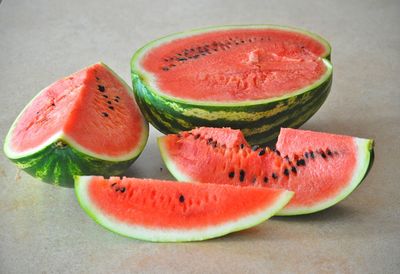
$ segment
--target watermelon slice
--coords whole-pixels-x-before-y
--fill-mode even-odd
[[[108,175],[118,175],[131,165],[144,148],[148,135],[148,125],[141,113],[134,99],[133,92],[112,70],[102,63],[98,63],[77,72],[54,83],[40,92],[24,109],[15,121],[9,131],[4,144],[5,154],[20,168],[45,182],[57,185],[68,186],[73,186],[73,175],[91,174]]]
[[[255,185],[273,188],[284,188],[295,192],[295,196],[285,208],[280,211],[277,215],[295,215],[311,213],[325,209],[339,202],[351,193],[360,183],[365,176],[370,165],[373,141],[354,137],[283,128],[280,133],[275,150],[256,146],[250,147],[238,130],[201,128],[182,133],[178,135],[168,135],[159,139],[159,146],[166,165],[172,174],[179,180],[200,182],[204,183],[211,182],[219,184],[248,185]],[[228,131],[232,131],[230,137],[226,137]]]
[[[216,127],[230,127],[240,129],[251,144],[268,143],[277,137],[280,127],[298,127],[311,117],[320,107],[328,96],[332,82],[332,65],[330,61],[331,48],[326,40],[310,32],[289,27],[266,25],[244,25],[212,27],[173,34],[151,42],[137,51],[131,61],[132,80],[138,103],[147,120],[163,133],[175,133],[201,126]]]
[[[127,178],[112,177],[108,179],[94,176],[76,177],[75,190],[80,205],[96,222],[112,231],[126,236],[149,241],[165,242],[188,241],[198,241],[221,236],[236,231],[254,226],[266,220],[286,205],[293,195],[291,191],[253,187],[241,187],[226,185],[188,183],[147,179]]]

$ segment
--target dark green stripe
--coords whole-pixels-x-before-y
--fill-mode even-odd
[[[147,88],[137,75],[132,76],[135,95],[142,111],[147,119],[156,128],[164,133],[176,133],[180,131],[189,130],[197,126],[226,127],[230,127],[244,130],[246,136],[250,143],[265,143],[276,137],[280,127],[288,126],[290,124],[300,125],[307,121],[319,108],[327,98],[332,84],[332,75],[323,83],[318,87],[306,92],[293,97],[262,105],[234,106],[210,106],[194,105],[173,101],[155,94]],[[270,116],[265,116],[255,120],[249,120],[244,118],[232,119],[227,119],[222,116],[223,112],[231,114],[237,112],[243,112],[247,114],[256,114],[262,112],[275,110],[282,107],[281,111]],[[210,112],[221,111],[221,117],[214,120],[210,120],[198,117],[187,116],[180,111],[175,110],[171,105],[183,110],[189,110],[198,109]],[[276,124],[272,128],[258,133],[256,129],[269,124]],[[309,112],[310,108],[315,111]]]
[[[139,155],[129,160],[116,162],[98,159],[80,152],[69,145],[65,147],[60,148],[52,144],[45,148],[29,156],[17,159],[11,159],[19,167],[31,175],[43,181],[51,184],[69,187],[73,187],[74,182],[73,177],[75,175],[108,175],[106,176],[120,175],[136,160]]]

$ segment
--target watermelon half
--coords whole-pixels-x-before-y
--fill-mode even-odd
[[[132,90],[112,70],[102,63],[98,63],[57,81],[43,90],[24,108],[11,127],[6,137],[4,148],[5,154],[21,169],[45,182],[57,185],[68,186],[73,186],[73,175],[118,175],[130,166],[143,150],[148,137],[148,125],[136,104]]]
[[[168,135],[159,139],[159,145],[163,159],[170,172],[179,180],[200,182],[204,183],[211,182],[218,184],[228,184],[245,186],[254,185],[272,188],[282,188],[295,192],[293,199],[276,215],[295,215],[311,213],[325,209],[337,203],[346,197],[358,186],[365,176],[372,162],[371,154],[373,146],[372,140],[332,134],[282,128],[275,149],[252,147],[248,145],[239,131],[225,128],[221,129],[199,128],[188,132],[183,132],[178,135]]]
[[[267,25],[234,26],[213,27],[174,34],[149,43],[136,52],[131,61],[131,68],[134,91],[139,105],[147,120],[163,133],[176,133],[202,126],[215,127],[228,127],[241,129],[249,142],[253,144],[267,143],[275,139],[279,132],[280,127],[298,127],[311,117],[320,107],[328,96],[332,82],[332,66],[329,60],[331,51],[328,42],[319,36],[306,31],[293,28]]]
[[[147,179],[127,178],[112,177],[108,179],[94,176],[76,177],[75,190],[79,202],[84,211],[101,225],[112,231],[126,236],[149,241],[166,242],[189,241],[198,241],[221,236],[236,231],[242,230],[256,225],[266,220],[288,203],[292,196],[292,192],[284,190],[253,187],[241,187],[225,185],[187,183]]]

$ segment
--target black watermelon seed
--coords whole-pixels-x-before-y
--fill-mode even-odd
[[[104,98],[108,98],[108,96],[107,95],[103,95]]]
[[[121,187],[123,188],[120,188],[120,192],[122,193],[125,192],[126,188],[125,187]]]
[[[263,180],[264,183],[268,183],[268,177],[264,177]]]
[[[279,156],[281,155],[279,150],[275,149],[272,150]]]
[[[186,61],[188,59],[186,58],[178,58],[178,61]]]
[[[210,138],[207,140],[207,144],[211,144],[213,140],[214,139]]]
[[[274,173],[272,173],[272,178],[276,180],[277,178],[278,180],[278,176]]]
[[[54,107],[56,105],[53,103],[50,105]]]
[[[167,67],[163,67],[162,70],[164,71],[168,71],[170,69]]]
[[[104,112],[102,112],[102,116],[107,117],[109,116],[108,113]]]
[[[265,154],[265,149],[262,149],[260,150],[258,155],[261,156]]]
[[[290,162],[289,157],[287,154],[284,158],[287,162]]]
[[[299,159],[298,161],[297,159],[296,165],[299,166],[305,166],[306,164],[304,159]]]
[[[323,159],[324,158],[325,159],[327,157],[325,153],[322,151],[320,153]]]
[[[332,153],[330,149],[327,149],[326,151],[327,155],[332,156]]]
[[[296,174],[297,174],[297,170],[296,167],[292,166],[291,169],[292,172]]]
[[[254,145],[251,149],[254,151],[255,151],[260,148],[259,147],[258,145]]]
[[[305,154],[305,158],[308,158],[309,156],[308,152],[305,152],[304,156]]]
[[[289,171],[286,167],[284,170],[284,174],[285,176],[289,176]]]
[[[196,134],[194,137],[194,139],[198,139],[200,136],[200,134]]]
[[[117,184],[116,183],[113,183],[112,185],[111,183],[111,187],[113,187]]]
[[[315,158],[314,153],[313,151],[310,151],[310,156],[313,160]]]
[[[213,141],[211,144],[214,148],[217,147],[217,141]]]
[[[119,96],[115,96],[116,99],[120,99],[120,97]]]
[[[240,144],[240,149],[243,149],[244,148],[244,144]]]
[[[164,59],[165,62],[168,62],[170,60],[168,59]]]
[[[107,101],[108,104],[112,104],[112,102],[111,101]]]
[[[120,101],[118,99],[114,99],[114,101],[118,103]]]
[[[114,107],[112,106],[107,107],[112,110],[114,110]]]
[[[235,173],[233,172],[235,171],[232,171],[228,174],[229,178],[234,178]]]
[[[96,76],[95,78],[96,80],[100,80],[99,77]]]
[[[185,197],[181,194],[179,197],[179,202],[183,203],[185,201]]]
[[[100,92],[104,92],[105,91],[105,87],[101,85],[98,85],[98,89]]]
[[[196,59],[200,56],[198,55],[194,55],[193,58]]]
[[[239,178],[240,182],[243,182],[245,177],[245,171],[244,170],[240,170],[240,177]]]

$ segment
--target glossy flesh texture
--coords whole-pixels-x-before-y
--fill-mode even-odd
[[[211,138],[198,138],[190,132],[181,133],[180,137],[176,135],[170,135],[160,138],[159,143],[163,158],[171,173],[177,178],[181,180],[204,182],[212,181],[216,183],[246,186],[255,185],[266,187],[287,189],[295,192],[295,196],[291,201],[279,214],[286,215],[304,214],[321,210],[334,204],[346,197],[361,181],[366,173],[369,165],[372,146],[371,140],[345,136],[291,129],[282,129],[275,150],[267,148],[251,147],[244,141],[242,145],[230,146],[224,145],[224,138],[220,139],[218,133]]]
[[[320,78],[326,69],[321,59],[326,50],[323,44],[308,36],[286,30],[272,29],[234,29],[230,30],[218,30],[190,36],[165,43],[154,48],[145,55],[141,62],[142,68],[153,76],[161,92],[174,97],[191,100],[229,102],[249,100],[267,99],[284,95],[302,88],[311,84]]]
[[[75,187],[78,200],[85,211],[100,224],[113,231],[129,237],[152,241],[187,241],[202,240],[219,236],[255,225],[267,219],[287,203],[293,193],[286,191],[249,187],[245,188],[226,185],[186,183],[181,182],[146,179],[113,177],[107,180],[102,177],[81,177],[76,179]]]

